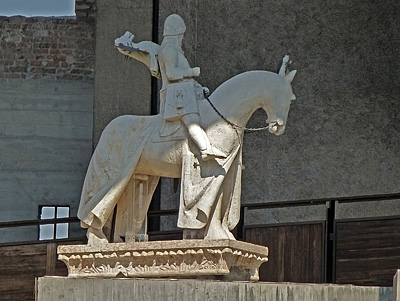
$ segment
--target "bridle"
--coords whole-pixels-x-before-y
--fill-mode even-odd
[[[238,125],[230,121],[225,117],[219,111],[210,100],[207,94],[204,91],[204,96],[205,98],[218,115],[226,122],[231,126],[236,129],[240,129],[249,132],[253,132],[265,130],[269,129],[274,126],[276,125],[280,125],[276,122],[272,123],[267,126],[255,128],[249,128],[241,126]]]

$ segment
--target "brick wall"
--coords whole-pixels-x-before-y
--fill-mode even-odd
[[[0,221],[21,220],[37,219],[39,205],[70,205],[70,215],[76,216],[83,180],[92,152],[92,145],[95,39],[95,9],[93,0],[78,0],[76,4],[76,17],[36,17],[30,18],[18,16],[10,17],[0,16],[0,150],[1,154],[0,167]],[[0,229],[0,242],[37,239],[37,227]],[[78,230],[70,228],[70,235],[81,235]]]
[[[55,18],[41,17],[28,18],[19,16],[11,17],[0,16],[0,78],[45,79],[92,80],[94,76],[95,17],[96,13],[95,0],[76,0],[75,11],[77,17],[59,17]]]
[[[97,0],[76,0],[75,3],[75,12],[77,17],[80,18],[88,18],[90,19],[95,18],[96,14],[96,8],[95,1]]]

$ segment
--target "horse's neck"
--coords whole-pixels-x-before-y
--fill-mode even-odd
[[[240,74],[223,83],[210,97],[210,99],[225,117],[232,122],[241,126],[245,126],[253,113],[258,109],[262,107],[265,108],[270,100],[274,91],[274,83],[278,80],[280,80],[278,75],[274,73],[265,71],[252,71]]]

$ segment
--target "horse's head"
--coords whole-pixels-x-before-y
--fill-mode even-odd
[[[280,135],[284,133],[286,127],[287,119],[290,107],[292,101],[296,99],[295,95],[292,91],[291,83],[296,73],[296,69],[284,75],[281,74],[277,76],[283,76],[284,80],[279,80],[279,87],[277,87],[276,97],[274,99],[270,99],[269,103],[265,110],[268,116],[269,132],[276,135]]]

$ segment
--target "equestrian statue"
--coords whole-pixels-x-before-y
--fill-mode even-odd
[[[110,227],[114,218],[112,241],[135,241],[145,222],[150,202],[160,177],[181,178],[181,183],[178,225],[184,232],[184,238],[235,240],[231,231],[238,223],[240,216],[242,157],[243,136],[248,120],[257,109],[263,108],[268,116],[266,129],[277,136],[285,132],[290,104],[295,98],[290,85],[297,71],[288,71],[289,57],[284,57],[279,72],[251,71],[240,74],[226,81],[210,95],[207,88],[202,87],[196,80],[200,73],[200,67],[191,67],[182,50],[183,37],[186,30],[185,23],[179,15],[174,14],[167,17],[164,24],[163,39],[161,45],[148,41],[134,43],[134,37],[129,31],[115,41],[115,45],[120,52],[147,65],[152,75],[162,79],[160,94],[160,114],[152,116],[121,116],[110,122],[103,132],[90,162],[84,184],[78,214],[82,227],[87,228],[88,245],[96,245],[109,242],[103,230]]]

